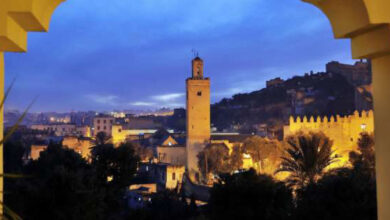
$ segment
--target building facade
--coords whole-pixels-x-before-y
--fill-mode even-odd
[[[96,136],[99,132],[103,132],[108,136],[110,137],[112,132],[112,127],[115,122],[115,118],[111,116],[105,115],[97,115],[93,120],[93,135]]]
[[[186,99],[187,115],[186,121],[187,139],[186,145],[187,151],[187,169],[191,178],[199,180],[198,158],[197,157],[198,153],[201,152],[210,140],[210,78],[204,78],[203,69],[203,60],[197,57],[192,60],[192,76],[186,80],[186,87],[187,101]]]

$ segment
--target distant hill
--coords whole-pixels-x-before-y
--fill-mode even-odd
[[[372,109],[372,99],[371,94],[367,88],[370,85],[355,85],[343,74],[326,72],[328,73],[306,74],[303,76],[296,76],[285,81],[278,78],[267,82],[267,87],[263,89],[249,93],[235,95],[231,98],[226,98],[211,106],[211,116],[212,124],[219,130],[224,130],[250,132],[257,132],[266,127],[266,129],[274,128],[276,130],[280,130],[281,126],[287,123],[290,115],[328,115],[337,114],[344,115],[352,113],[355,110]],[[371,74],[369,70],[366,74]]]

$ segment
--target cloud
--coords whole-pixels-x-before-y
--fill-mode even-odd
[[[156,105],[156,103],[150,102],[146,102],[138,101],[140,102],[136,102],[130,103],[130,105],[135,106],[152,106]]]
[[[115,95],[102,95],[90,94],[85,96],[87,97],[87,98],[97,103],[101,104],[114,106],[120,104],[118,103],[119,97]]]
[[[151,97],[152,99],[162,102],[169,102],[174,101],[184,96],[186,94],[182,93],[169,93],[171,94],[156,95]]]

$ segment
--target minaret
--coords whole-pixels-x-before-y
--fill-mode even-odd
[[[198,167],[198,155],[210,141],[210,82],[209,78],[204,78],[203,71],[203,60],[197,57],[192,60],[192,77],[186,80],[187,100],[186,104],[187,114],[186,122],[187,130],[187,143],[186,147],[187,153],[187,170],[191,179],[199,182],[200,173]]]

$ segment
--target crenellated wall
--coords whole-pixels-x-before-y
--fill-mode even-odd
[[[338,163],[335,166],[347,165],[349,152],[353,150],[357,150],[357,142],[361,132],[366,132],[370,133],[374,132],[374,119],[373,110],[359,112],[355,110],[354,114],[342,117],[338,115],[329,117],[312,116],[294,117],[290,116],[289,125],[284,127],[284,137],[295,134],[297,132],[322,132],[333,141],[333,148],[337,155],[341,156]]]

